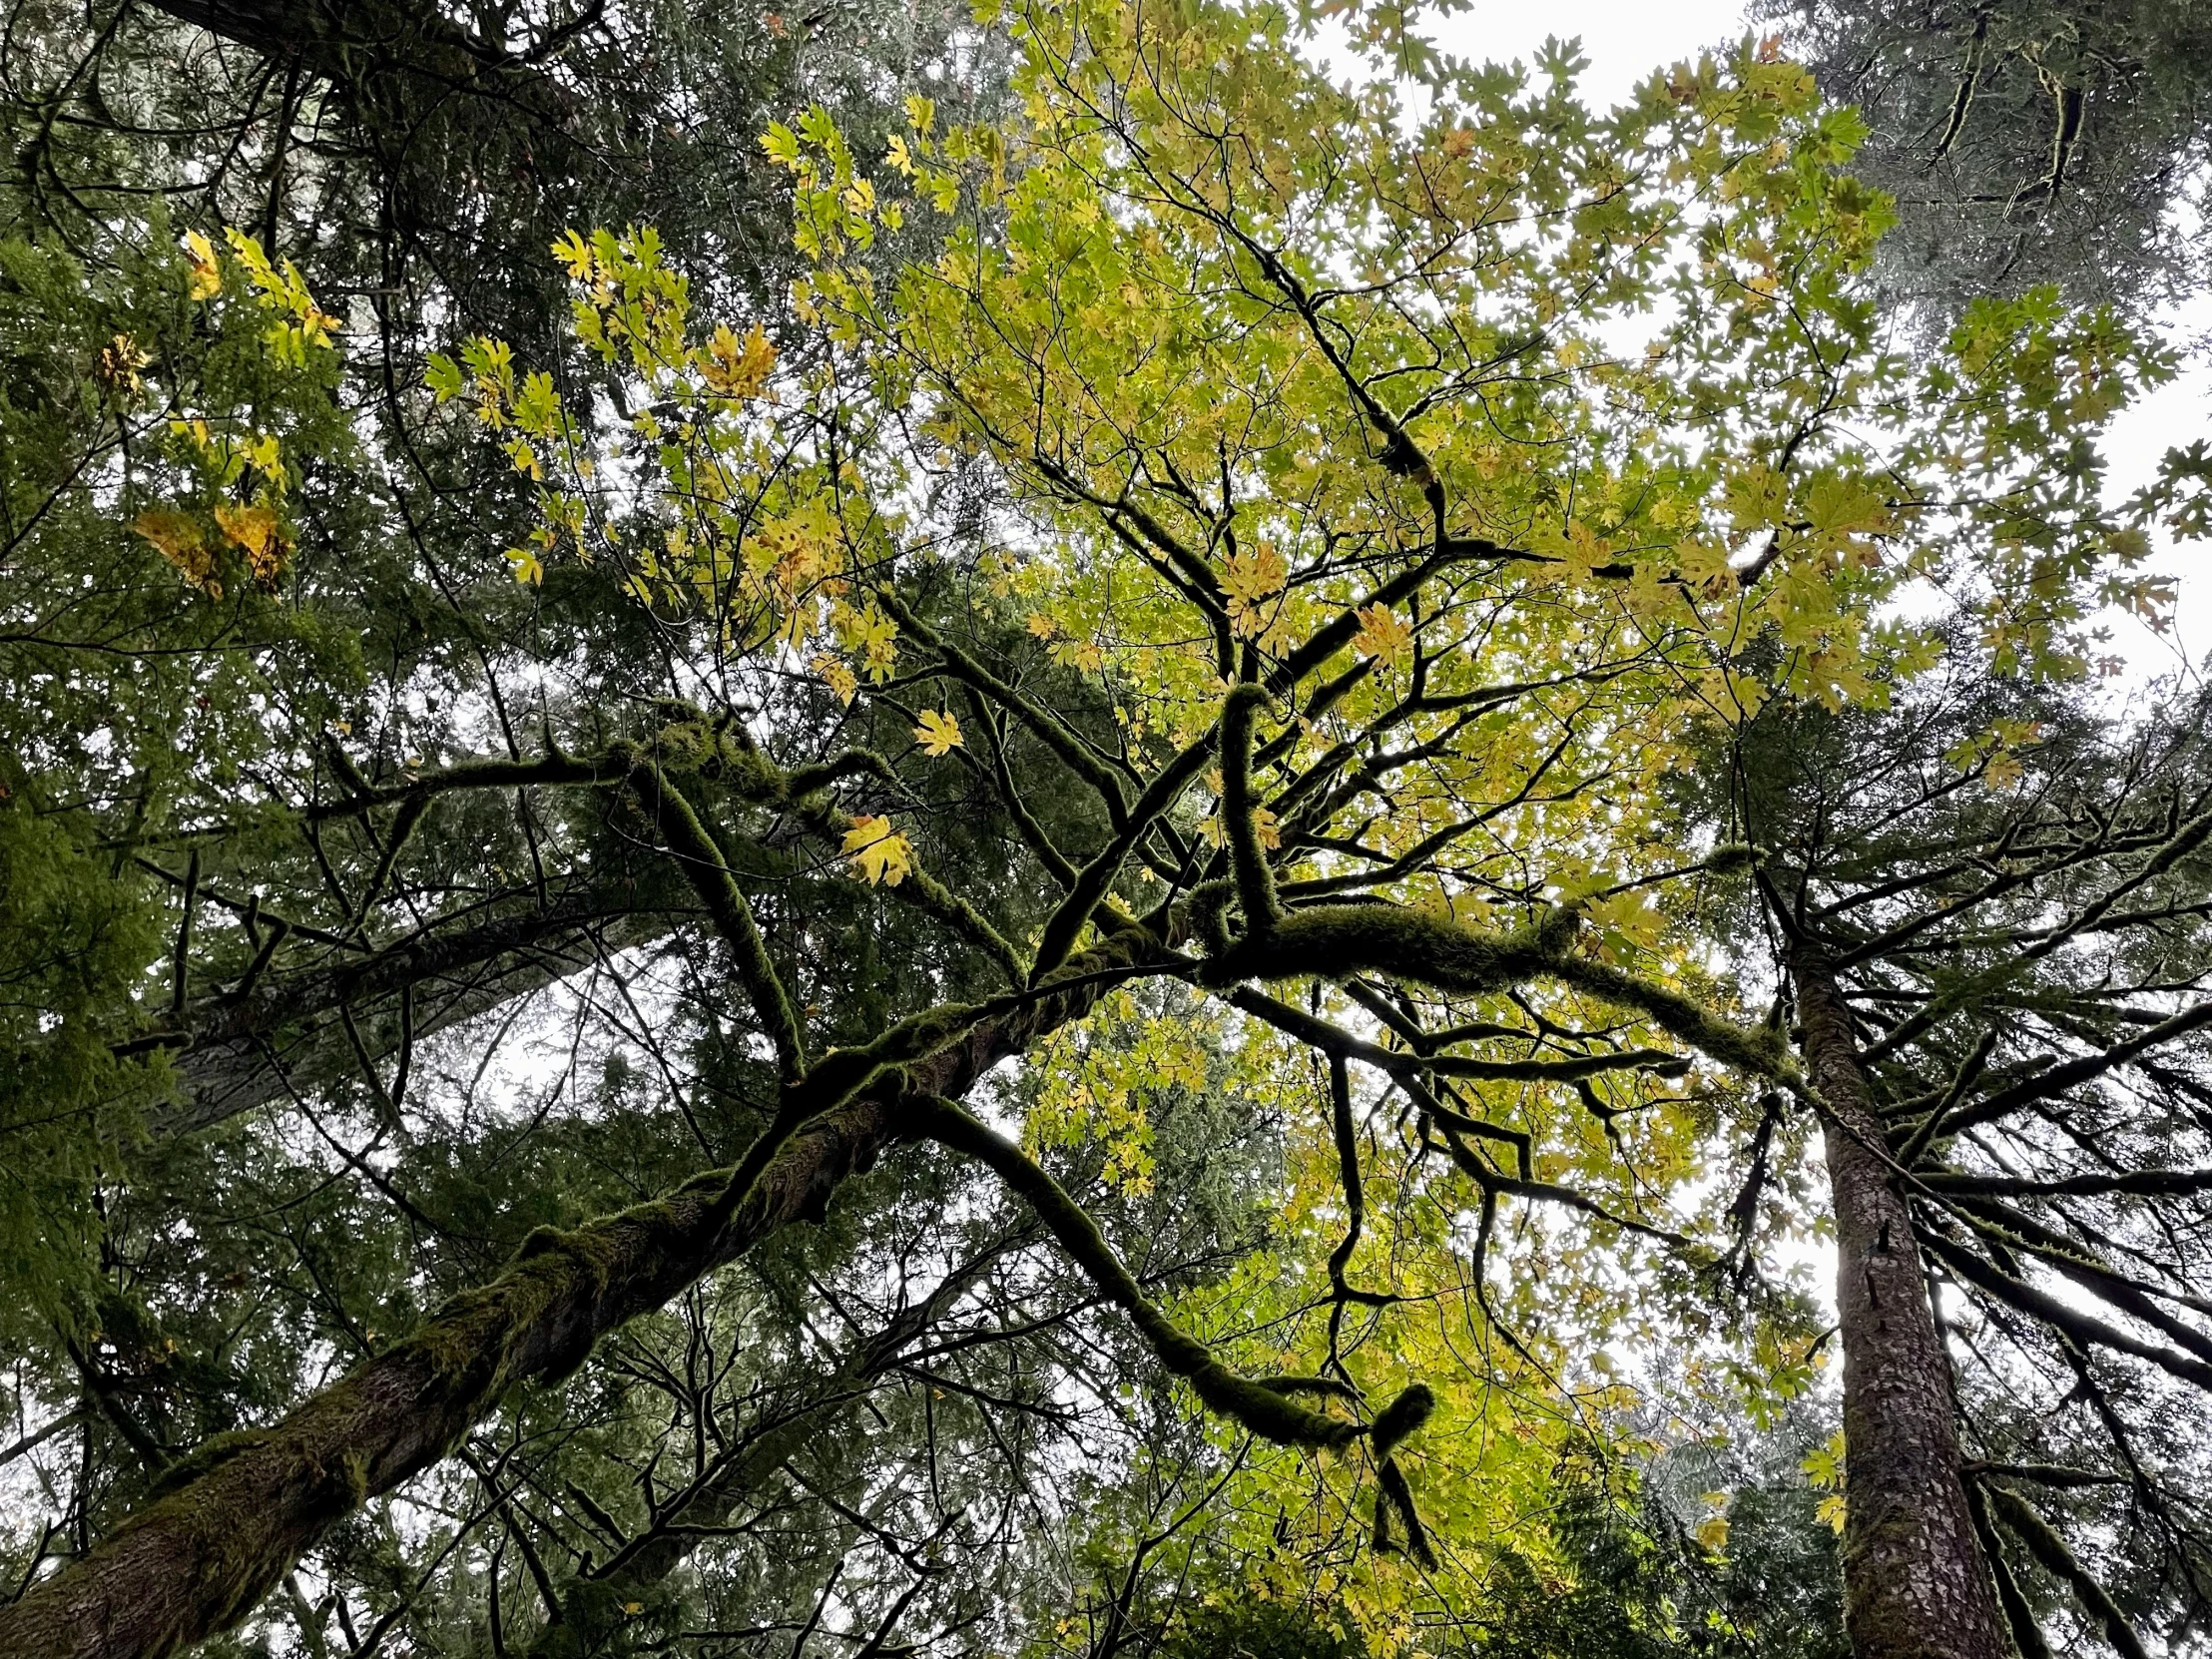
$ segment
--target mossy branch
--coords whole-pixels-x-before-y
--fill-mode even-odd
[[[1783,1033],[1768,1026],[1745,1026],[1718,1016],[1690,998],[1611,965],[1584,958],[1563,956],[1547,969],[1559,982],[1645,1016],[1662,1030],[1711,1057],[1749,1073],[1783,1083],[1800,1084],[1803,1080]]]
[[[1231,689],[1224,703],[1219,726],[1220,759],[1223,778],[1221,821],[1248,932],[1263,935],[1273,930],[1281,915],[1281,908],[1257,829],[1251,772],[1255,716],[1269,694],[1260,686],[1246,682]]]
[[[629,770],[631,786],[648,818],[654,822],[728,944],[757,1015],[775,1047],[780,1078],[789,1086],[806,1072],[804,1037],[797,1012],[774,966],[748,902],[720,850],[691,806],[654,761],[641,755]]]
[[[1019,1148],[947,1099],[929,1101],[922,1129],[931,1138],[984,1164],[1030,1206],[1094,1284],[1129,1316],[1163,1365],[1185,1380],[1208,1407],[1263,1438],[1286,1445],[1339,1448],[1374,1432],[1353,1419],[1310,1410],[1276,1387],[1234,1373],[1157,1309],[1112,1249],[1089,1214],[1050,1175]],[[1408,1417],[1425,1418],[1426,1410],[1399,1409],[1395,1401],[1376,1422],[1396,1427]]]
[[[1897,1162],[1910,1170],[1937,1137],[1956,1105],[1982,1073],[1995,1044],[1997,1033],[1993,1026],[1983,1032],[1972,1049],[1956,1069],[1942,1094],[1911,1130],[1897,1154]]]
[[[2122,1659],[2148,1659],[2147,1651],[2123,1612],[2094,1575],[2075,1556],[2056,1529],[2023,1497],[2001,1484],[1987,1483],[1984,1488],[1995,1517],[2024,1544],[2040,1565],[2067,1584],[2076,1601],[2101,1623],[2107,1640]]]
[[[1534,928],[1508,932],[1478,929],[1433,912],[1393,905],[1345,903],[1293,910],[1264,938],[1248,938],[1209,964],[1205,981],[1223,985],[1247,978],[1281,979],[1312,975],[1335,979],[1368,972],[1457,995],[1473,995],[1503,989],[1556,970],[1579,925],[1570,910],[1552,910]]]
[[[1175,805],[1201,773],[1214,750],[1215,736],[1210,732],[1190,744],[1161,769],[1126,816],[1124,824],[1102,849],[1079,869],[1074,884],[1047,922],[1030,970],[1033,976],[1049,973],[1067,958],[1142,835]]]
[[[1998,1603],[2020,1659],[2053,1659],[2043,1634],[2017,1578],[2004,1557],[1994,1523],[1990,1517],[1986,1491],[1981,1483],[1969,1478],[1963,1483],[1977,1539],[1996,1590]]]

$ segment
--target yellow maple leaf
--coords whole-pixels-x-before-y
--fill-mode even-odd
[[[213,554],[207,547],[200,524],[188,515],[174,508],[157,507],[145,510],[132,522],[134,531],[156,548],[185,578],[188,584],[216,599],[222,596],[222,585],[215,575]]]
[[[224,535],[247,554],[249,565],[256,577],[265,582],[273,582],[280,574],[283,564],[284,544],[274,509],[264,504],[242,506],[220,503],[213,510]]]
[[[542,560],[533,552],[523,548],[509,548],[505,554],[518,584],[529,585],[541,585],[543,576]]]
[[[834,657],[824,654],[811,659],[810,666],[823,677],[842,704],[849,706],[856,694],[857,678],[850,668]]]
[[[932,758],[941,757],[962,746],[964,740],[956,717],[949,711],[923,711],[912,733],[926,755]]]
[[[1281,834],[1278,821],[1274,812],[1266,807],[1254,807],[1252,811],[1252,822],[1256,837],[1263,847],[1272,849],[1281,846]]]
[[[728,325],[717,326],[699,360],[700,370],[712,388],[721,395],[735,397],[759,396],[777,359],[777,352],[759,324],[754,324],[742,342]]]
[[[886,817],[862,817],[855,820],[843,837],[842,850],[851,857],[861,875],[871,884],[898,885],[911,866],[911,850],[903,835],[893,830]]]
[[[139,371],[150,363],[151,356],[140,348],[129,333],[119,332],[114,335],[110,344],[101,350],[96,365],[99,378],[116,392],[133,396],[141,389],[142,381]]]
[[[1058,631],[1058,623],[1050,616],[1041,612],[1030,612],[1026,618],[1025,625],[1028,632],[1040,640],[1052,638]]]
[[[1268,600],[1283,590],[1288,578],[1287,564],[1272,543],[1262,542],[1252,552],[1231,554],[1226,560],[1220,580],[1228,599],[1228,609],[1233,632],[1240,638],[1259,634],[1267,624],[1262,611]]]
[[[1412,630],[1384,605],[1375,604],[1356,611],[1362,625],[1352,641],[1361,656],[1382,659],[1384,663],[1394,662],[1409,652],[1413,641]]]
[[[196,231],[188,233],[185,239],[185,252],[190,272],[188,292],[191,298],[198,300],[212,298],[220,293],[222,286],[220,262],[213,245],[207,237]]]

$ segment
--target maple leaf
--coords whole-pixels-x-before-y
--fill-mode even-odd
[[[117,332],[110,344],[101,350],[97,364],[97,372],[101,380],[117,392],[129,395],[137,393],[143,384],[139,373],[151,360],[151,355],[140,349],[129,333]]]
[[[758,323],[754,324],[742,342],[728,325],[717,326],[699,360],[700,371],[714,391],[728,397],[752,397],[759,396],[777,359],[777,352]]]
[[[1261,608],[1285,587],[1288,575],[1287,564],[1271,543],[1261,542],[1252,552],[1230,554],[1219,581],[1229,600],[1228,609],[1233,632],[1240,638],[1259,634],[1267,624]]]
[[[963,745],[963,736],[955,716],[949,711],[923,711],[912,731],[927,757],[938,758]]]
[[[911,866],[910,847],[903,835],[893,830],[887,818],[878,816],[857,818],[843,837],[842,849],[853,861],[862,877],[872,884],[898,885]]]
[[[1362,656],[1381,659],[1386,663],[1393,662],[1410,652],[1413,636],[1410,627],[1401,621],[1384,605],[1375,604],[1356,611],[1362,625],[1352,643]]]
[[[850,668],[836,658],[824,654],[812,659],[810,666],[821,674],[840,703],[849,706],[857,692],[857,678]]]
[[[214,508],[216,519],[225,536],[244,551],[255,576],[265,583],[274,582],[282,570],[284,548],[275,511],[264,503],[240,507],[222,503]]]
[[[222,585],[215,575],[213,555],[206,546],[201,526],[190,516],[176,509],[158,507],[145,510],[133,522],[133,530],[157,549],[184,576],[188,584],[214,598],[222,597]]]
[[[222,278],[219,259],[213,245],[205,235],[196,231],[188,233],[185,239],[185,253],[190,273],[188,292],[190,297],[196,300],[213,298],[221,292]]]

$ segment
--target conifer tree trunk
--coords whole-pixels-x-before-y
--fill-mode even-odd
[[[1843,1551],[1847,1626],[1857,1659],[2002,1659],[2010,1652],[1961,1481],[1950,1366],[1936,1333],[1909,1214],[1881,1151],[1884,1129],[1874,1113],[1846,1009],[1826,957],[1817,946],[1799,944],[1791,960],[1809,1069],[1826,1107],[1825,1146],[1837,1232],[1839,1313],[1843,1351],[1848,1509]]]

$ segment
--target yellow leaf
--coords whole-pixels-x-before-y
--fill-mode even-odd
[[[504,555],[512,567],[516,583],[526,585],[542,585],[543,569],[542,562],[536,554],[526,549],[510,547]]]
[[[1705,1549],[1716,1553],[1725,1548],[1730,1528],[1729,1518],[1724,1513],[1709,1517],[1694,1529],[1694,1536]]]
[[[951,712],[923,711],[912,733],[928,757],[940,757],[963,745],[963,737],[956,718]]]
[[[1026,629],[1032,636],[1041,640],[1052,638],[1058,632],[1058,623],[1051,617],[1041,612],[1030,612],[1026,618],[1025,623]]]
[[[871,884],[898,885],[911,866],[910,848],[903,835],[893,830],[886,817],[860,817],[843,837],[842,850],[852,858],[860,874]]]
[[[1354,647],[1362,656],[1381,659],[1386,663],[1395,661],[1410,652],[1413,636],[1410,627],[1401,621],[1384,605],[1375,604],[1356,611],[1362,625],[1354,639]]]
[[[568,229],[551,244],[551,251],[566,267],[572,279],[582,281],[589,279],[593,270],[594,256],[590,246],[580,233],[573,229]]]
[[[718,326],[710,338],[699,366],[710,387],[721,395],[733,397],[759,396],[777,359],[776,350],[759,325],[754,324],[742,342],[727,325]]]
[[[857,692],[857,677],[848,667],[836,658],[827,655],[817,655],[809,665],[820,673],[842,704],[849,706]]]
[[[188,584],[217,599],[222,596],[221,582],[215,577],[213,555],[206,546],[201,527],[192,517],[176,509],[157,507],[142,512],[133,522],[133,529],[156,548],[184,576]]]
[[[1254,807],[1252,811],[1252,822],[1256,837],[1264,848],[1278,848],[1281,844],[1281,835],[1277,817],[1273,811],[1265,807]]]
[[[1259,634],[1266,624],[1260,608],[1285,587],[1288,575],[1287,564],[1271,543],[1261,542],[1252,552],[1232,554],[1226,560],[1220,582],[1229,599],[1228,609],[1233,631],[1239,638]]]
[[[150,355],[138,347],[131,335],[119,331],[98,356],[97,370],[102,381],[115,390],[126,395],[134,395],[140,390],[142,382],[139,371],[151,361]]]
[[[265,583],[272,583],[280,575],[284,560],[284,542],[274,510],[263,503],[240,507],[220,502],[213,510],[219,525],[226,537],[245,552],[254,575]]]
[[[185,239],[185,253],[190,270],[189,296],[196,300],[212,298],[220,293],[222,286],[220,262],[214,247],[207,237],[196,231],[188,233]]]

